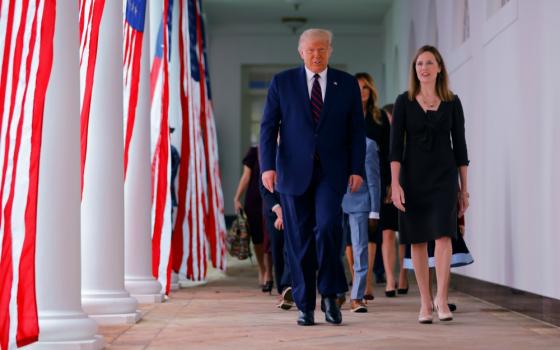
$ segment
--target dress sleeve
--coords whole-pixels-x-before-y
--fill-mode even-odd
[[[451,131],[453,150],[457,166],[467,166],[469,162],[467,151],[467,148],[465,136],[465,122],[463,110],[461,102],[458,96],[455,96],[453,112],[453,119]]]
[[[405,93],[398,96],[395,102],[394,108],[393,121],[391,126],[390,139],[390,146],[389,161],[393,161],[402,162],[404,146],[405,125],[406,111],[406,93]]]

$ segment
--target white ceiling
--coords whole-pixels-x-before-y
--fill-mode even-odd
[[[368,25],[379,23],[392,4],[392,0],[205,0],[203,4],[208,21],[214,26],[226,26],[243,24],[279,24],[282,17],[288,16],[307,17],[308,24],[319,23],[344,24],[364,24]],[[299,3],[299,10],[294,10],[294,3]]]

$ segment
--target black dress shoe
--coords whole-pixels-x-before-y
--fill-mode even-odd
[[[448,306],[451,312],[455,312],[457,309],[457,308],[456,304],[450,303],[448,303]]]
[[[266,282],[262,287],[262,291],[263,293],[267,293],[271,294],[273,287],[273,281],[266,281]]]
[[[336,298],[332,297],[326,297],[322,299],[322,304],[324,305],[325,319],[328,323],[335,324],[340,324],[342,321],[342,316],[340,310],[337,305],[336,302]]]
[[[314,311],[299,311],[298,319],[297,320],[297,324],[301,326],[310,326],[315,324],[314,319]]]

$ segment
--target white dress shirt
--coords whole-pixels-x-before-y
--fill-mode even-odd
[[[327,71],[328,67],[326,69],[319,73],[319,83],[321,88],[322,98],[323,102],[325,99],[326,85],[327,75]],[[305,68],[307,80],[307,84],[309,96],[311,99],[312,88],[313,86],[315,73],[311,71],[306,67]]]

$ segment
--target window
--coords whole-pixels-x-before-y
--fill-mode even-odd
[[[463,43],[469,39],[470,35],[470,21],[469,4],[468,0],[463,0],[462,23],[463,26],[461,42]]]
[[[488,44],[502,32],[504,31],[518,19],[518,0],[486,0],[486,20],[483,24],[483,38],[484,46]]]
[[[453,9],[454,15],[454,33],[453,37],[452,48],[454,49],[459,47],[466,42],[467,42],[470,37],[470,19],[469,4],[469,0],[462,0],[454,3]]]
[[[427,36],[426,36],[428,45],[429,44],[437,47],[439,43],[438,22],[437,16],[437,12],[435,0],[430,0],[428,14]]]
[[[504,7],[509,3],[512,1],[510,0],[487,0],[487,18],[489,18],[500,10]]]

